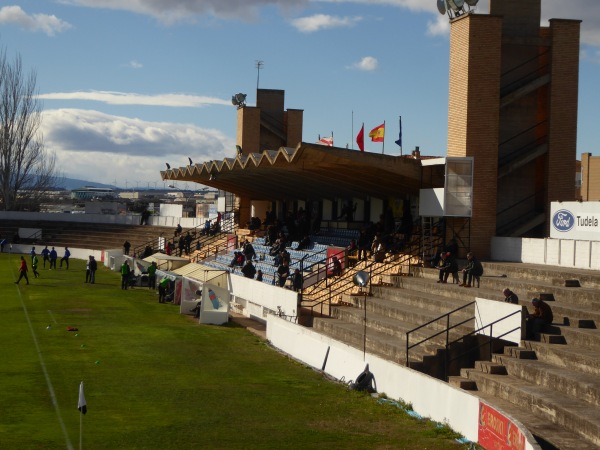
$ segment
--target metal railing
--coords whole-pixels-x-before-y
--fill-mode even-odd
[[[493,344],[505,336],[513,332],[521,329],[521,326],[517,327],[505,332],[498,336],[493,336],[493,326],[517,314],[521,314],[522,310],[518,310],[492,322],[458,338],[453,341],[447,342],[446,347],[445,358],[444,377],[447,382],[449,374],[448,374],[450,363],[455,360],[461,358],[478,349],[489,345],[489,360],[491,361],[493,353]],[[460,354],[452,358],[449,358],[449,347],[454,344],[463,340],[467,337],[474,335],[484,330],[489,327],[489,341],[472,347],[467,351]]]
[[[451,326],[450,325],[450,316],[453,314],[463,310],[475,304],[477,302],[473,301],[471,302],[433,319],[428,322],[406,332],[406,366],[409,366],[409,353],[411,349],[431,340],[439,335],[446,334],[446,349],[449,341],[449,331],[475,319],[475,316],[471,317]],[[410,344],[410,335],[415,332],[429,325],[439,321],[446,318],[446,328],[411,345]]]

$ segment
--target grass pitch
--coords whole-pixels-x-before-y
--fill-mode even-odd
[[[363,449],[367,448],[432,449],[461,448],[453,439],[458,436],[445,427],[413,418],[394,406],[378,404],[376,399],[327,380],[321,374],[283,356],[257,337],[236,325],[205,326],[178,314],[179,306],[158,303],[156,292],[143,288],[121,291],[119,275],[100,265],[94,285],[85,284],[85,261],[72,260],[70,270],[50,270],[40,267],[41,278],[34,279],[30,270],[30,285],[16,284],[19,255],[0,254],[0,281],[3,293],[0,302],[0,449],[54,449],[79,448],[80,437],[86,449],[263,449],[268,448]],[[84,380],[88,413],[82,417],[77,408],[79,383]]]

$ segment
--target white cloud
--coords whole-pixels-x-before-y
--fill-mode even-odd
[[[138,119],[112,115],[90,110],[69,109],[45,110],[41,128],[46,149],[56,154],[59,171],[76,178],[105,183],[134,178],[139,181],[159,180],[159,172],[166,169],[165,162],[169,162],[173,168],[186,166],[189,156],[195,161],[221,160],[226,156],[230,156],[236,142],[217,130],[201,128],[190,124],[180,124],[165,122],[151,122]]]
[[[299,32],[308,33],[319,31],[324,29],[339,28],[346,28],[351,27],[363,19],[360,17],[340,17],[321,14],[310,16],[295,19],[290,22]]]
[[[36,32],[40,31],[49,36],[53,36],[57,33],[59,33],[71,28],[70,24],[61,20],[54,15],[38,14],[29,15],[19,6],[5,6],[0,9],[0,24],[15,24],[24,29],[29,31]]]
[[[135,60],[131,60],[127,65],[127,67],[129,67],[133,69],[139,69],[143,68],[143,64]]]
[[[364,71],[373,71],[377,69],[378,65],[378,61],[375,57],[369,56],[365,56],[367,57],[364,57],[359,61],[353,64],[352,67],[353,68]]]
[[[154,95],[144,95],[133,93],[128,93],[105,91],[79,91],[81,92],[53,93],[40,94],[39,98],[45,100],[70,100],[93,101],[116,105],[134,105],[155,106],[178,107],[202,107],[208,105],[231,105],[231,101],[218,98],[175,93]]]
[[[127,11],[150,16],[163,23],[169,24],[194,21],[203,15],[211,15],[226,19],[251,20],[257,18],[260,7],[271,6],[277,6],[285,10],[297,9],[308,4],[309,0],[130,0],[126,1],[120,0],[62,0],[62,3],[93,8],[102,8]]]

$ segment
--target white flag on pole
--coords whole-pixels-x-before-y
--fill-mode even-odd
[[[82,414],[86,414],[87,410],[86,399],[85,401],[84,390],[84,385],[83,380],[80,384],[79,390],[79,394],[78,409]]]

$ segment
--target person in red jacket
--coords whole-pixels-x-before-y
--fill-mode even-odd
[[[20,280],[24,277],[29,286],[29,282],[27,274],[28,268],[24,257],[22,255],[20,258],[21,260],[19,270],[20,274],[18,280],[14,282],[16,283],[14,284],[19,284]]]

